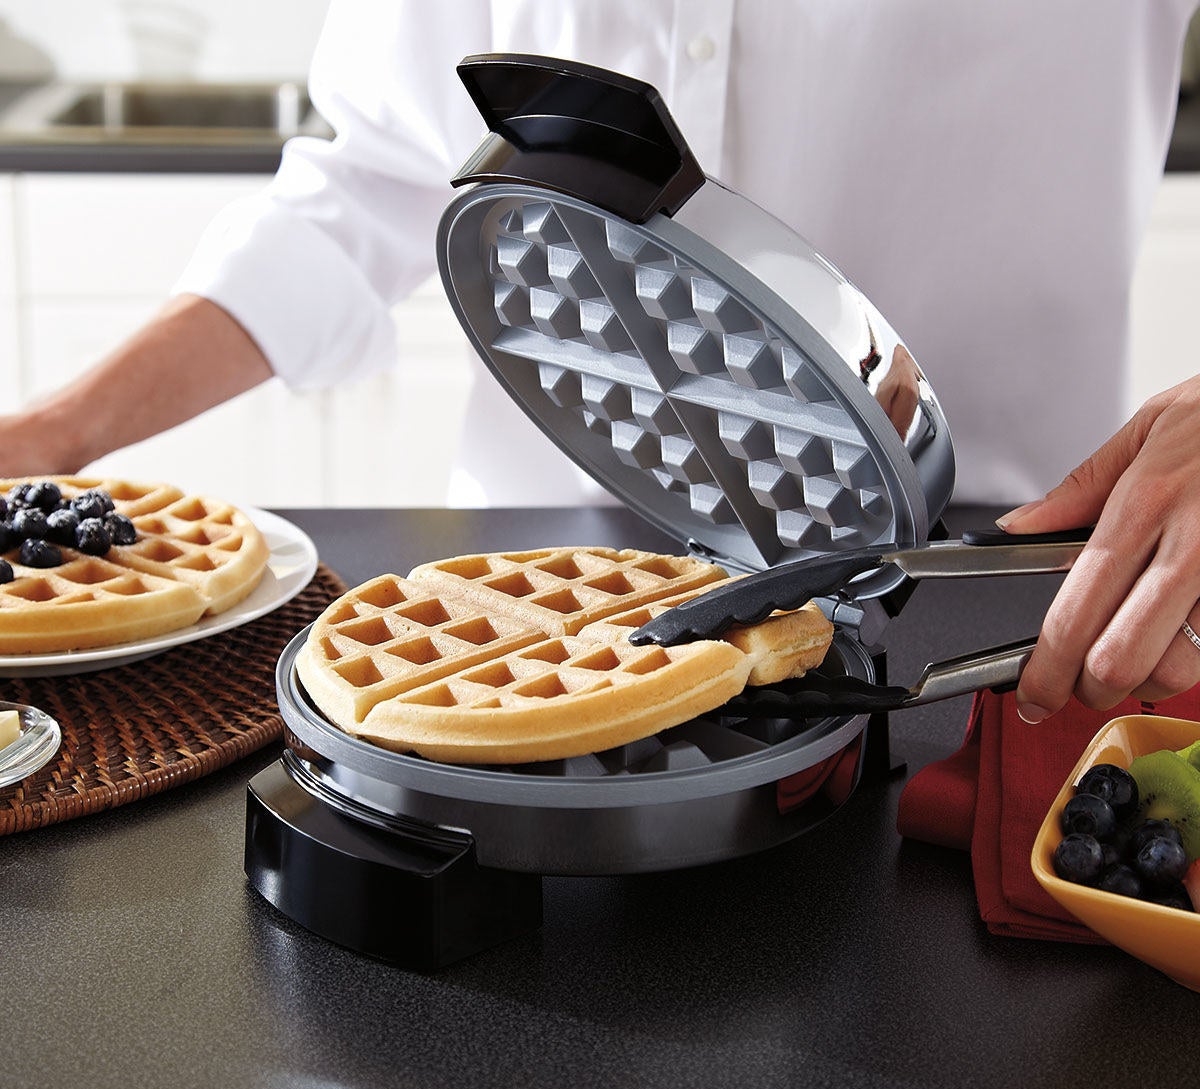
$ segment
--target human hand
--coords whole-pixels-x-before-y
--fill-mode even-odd
[[[1193,645],[1183,629],[1185,622],[1200,632],[1200,398],[1200,375],[1151,398],[1119,432],[1042,499],[998,518],[998,526],[1010,533],[1048,532],[1096,523],[1094,531],[1048,610],[1035,650],[1021,676],[1016,695],[1019,714],[1028,722],[1039,722],[1063,707],[1072,694],[1093,709],[1108,709],[1129,695],[1152,701],[1180,693],[1200,682],[1200,645]]]
[[[906,438],[917,411],[920,395],[919,391],[920,371],[911,354],[902,344],[896,344],[891,364],[874,395],[903,441]]]

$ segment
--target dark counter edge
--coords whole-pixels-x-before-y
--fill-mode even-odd
[[[105,143],[73,144],[44,141],[22,142],[11,137],[6,141],[0,128],[0,172],[135,173],[227,173],[274,174],[281,160],[282,144],[250,147],[223,145],[169,145]],[[1200,93],[1189,93],[1180,97],[1175,124],[1165,163],[1166,173],[1200,172]]]
[[[282,143],[268,146],[246,147],[200,145],[58,144],[43,142],[25,144],[0,142],[0,172],[125,173],[162,173],[177,174],[216,173],[273,175],[281,162]]]
[[[1164,168],[1167,173],[1180,173],[1200,171],[1200,92],[1194,91],[1180,95],[1174,126]]]

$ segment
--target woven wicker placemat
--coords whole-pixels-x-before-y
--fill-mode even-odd
[[[0,681],[0,692],[4,700],[35,705],[59,721],[64,741],[56,757],[36,774],[0,790],[0,835],[32,829],[120,806],[202,777],[249,754],[281,736],[283,723],[277,707],[274,673],[278,657],[289,640],[346,589],[342,580],[321,564],[306,589],[273,612],[241,626],[126,665],[85,674]]]

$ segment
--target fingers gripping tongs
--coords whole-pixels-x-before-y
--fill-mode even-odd
[[[960,541],[945,541],[888,553],[866,549],[783,565],[728,582],[659,615],[629,635],[631,643],[669,645],[719,637],[729,626],[758,623],[777,610],[797,609],[814,598],[852,595],[853,578],[890,563],[913,579],[1067,572],[1090,536],[1091,527],[1057,533],[1015,536],[996,531],[967,532]],[[796,680],[745,693],[735,699],[737,712],[753,717],[806,716],[839,713],[884,711],[922,704],[986,688],[1003,688],[1015,684],[1037,641],[1034,637],[926,667],[923,677],[911,688],[875,685],[852,677],[829,677],[815,670]]]

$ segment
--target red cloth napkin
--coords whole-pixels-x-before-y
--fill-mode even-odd
[[[1013,694],[978,693],[975,697],[962,747],[952,756],[923,768],[908,782],[900,799],[896,826],[903,836],[970,851],[979,910],[990,931],[999,935],[1100,944],[1102,940],[1054,902],[1035,880],[1029,861],[1034,839],[1054,798],[1087,745],[1105,723],[1123,715],[1144,713],[1200,720],[1200,687],[1176,697],[1153,704],[1130,699],[1107,711],[1093,711],[1075,702],[1034,727],[1018,717]]]

